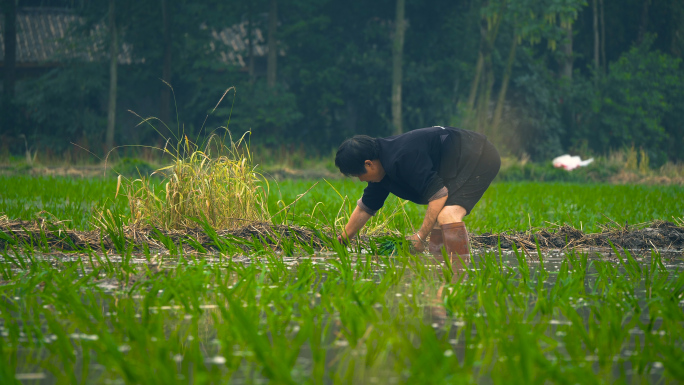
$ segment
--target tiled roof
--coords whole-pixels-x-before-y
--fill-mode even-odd
[[[220,52],[221,62],[228,63],[245,67],[248,53],[248,25],[245,21],[232,27],[226,28],[219,32],[213,30],[212,35],[217,41],[220,41],[228,47],[228,50]],[[255,27],[252,32],[254,37],[253,48],[253,53],[255,57],[263,56],[267,56],[267,46],[261,30]],[[210,48],[215,49],[213,41]]]
[[[59,41],[65,37],[71,23],[79,19],[68,11],[57,9],[20,9],[17,14],[17,50],[16,57],[17,63],[41,63],[58,61],[58,57],[62,54],[60,48],[65,45]],[[4,33],[0,34],[0,60],[4,60],[4,49],[5,45],[4,30],[4,16],[0,21],[0,30]]]
[[[96,36],[105,33],[105,26],[97,25],[90,39],[84,39],[79,42],[67,35],[70,28],[81,19],[68,10],[52,8],[23,8],[18,10],[17,17],[17,65],[32,65],[61,62],[68,59],[79,58],[92,61],[102,49],[98,45],[103,39]],[[246,66],[247,46],[247,24],[243,22],[218,32],[212,32],[212,36],[219,42],[223,43],[229,49],[220,51],[220,60],[224,63],[242,66]],[[265,56],[267,52],[267,47],[261,30],[254,28],[254,56]],[[119,58],[119,63],[129,64],[133,61],[131,45],[124,43]],[[0,17],[0,48],[0,61],[4,61],[4,17]],[[217,49],[216,43],[211,42],[211,50]],[[137,58],[134,60],[144,62],[144,58]]]

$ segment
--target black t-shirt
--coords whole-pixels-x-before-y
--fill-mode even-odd
[[[379,159],[386,173],[385,177],[379,182],[369,182],[360,201],[369,209],[375,211],[381,208],[390,193],[418,204],[427,204],[429,198],[445,186],[445,180],[456,178],[457,183],[450,183],[450,188],[459,187],[467,178],[477,162],[486,138],[481,134],[456,128],[439,126],[419,129],[395,136],[377,139],[380,150]]]

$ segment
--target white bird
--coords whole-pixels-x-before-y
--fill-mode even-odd
[[[583,167],[588,165],[595,160],[592,158],[583,161],[579,156],[573,156],[566,154],[560,156],[553,159],[552,163],[554,167],[559,168],[563,168],[569,171],[579,167]]]

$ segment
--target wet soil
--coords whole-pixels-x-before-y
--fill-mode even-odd
[[[116,250],[116,238],[125,238],[126,242],[141,250],[145,244],[151,249],[166,249],[165,244],[172,240],[175,245],[183,244],[185,249],[189,251],[195,250],[193,245],[200,245],[207,250],[219,251],[222,247],[216,244],[216,238],[221,242],[226,242],[245,250],[249,250],[249,243],[256,241],[266,244],[277,250],[283,250],[283,240],[308,246],[316,250],[324,249],[324,236],[322,232],[296,226],[277,225],[263,222],[255,222],[236,229],[226,230],[216,230],[214,234],[208,234],[201,229],[173,230],[154,229],[150,227],[123,227],[122,233],[114,234],[101,230],[81,231],[64,228],[61,224],[48,221],[32,221],[10,220],[6,217],[0,217],[0,248],[10,245],[27,243],[39,248],[47,246],[53,250],[75,251],[80,249],[105,250]]]
[[[123,233],[113,234],[99,230],[79,231],[67,229],[60,222],[10,220],[6,217],[0,217],[0,248],[10,245],[33,244],[37,248],[68,251],[90,248],[94,250],[116,250],[116,238],[125,238],[128,243],[141,250],[145,244],[151,249],[168,249],[163,245],[170,240],[176,245],[182,243],[189,252],[199,244],[208,251],[221,249],[216,243],[216,238],[248,251],[251,243],[256,240],[277,250],[283,250],[295,244],[300,244],[317,251],[329,249],[332,235],[328,229],[314,230],[296,226],[277,225],[258,221],[233,230],[218,230],[213,234],[207,234],[201,229],[175,230],[164,230],[136,227],[123,227]],[[630,249],[655,249],[667,251],[684,250],[684,227],[665,221],[656,221],[639,226],[606,226],[600,233],[586,233],[567,225],[520,232],[485,233],[480,235],[472,234],[470,238],[473,247],[511,249],[515,243],[517,249],[535,250],[538,245],[542,250],[597,247],[604,248],[616,247]],[[363,236],[362,243],[368,242],[368,238]]]
[[[470,239],[475,247],[497,247],[500,243],[501,249],[511,249],[514,243],[518,248],[529,249],[535,249],[538,243],[541,249],[562,249],[578,247],[595,247],[610,248],[611,244],[618,248],[633,249],[640,249],[679,250],[684,249],[684,228],[673,223],[665,221],[656,221],[637,227],[624,226],[605,227],[601,233],[590,233],[586,234],[576,228],[566,225],[555,228],[547,228],[524,232],[506,232],[497,234],[485,233],[479,236],[474,236]]]

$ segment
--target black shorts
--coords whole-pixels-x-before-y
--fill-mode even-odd
[[[450,206],[457,205],[465,208],[468,215],[480,199],[498,173],[501,163],[500,155],[494,146],[488,140],[484,145],[478,162],[471,175],[461,187],[454,191],[450,186],[456,179],[445,180],[445,185],[448,190],[448,197],[445,206]]]

